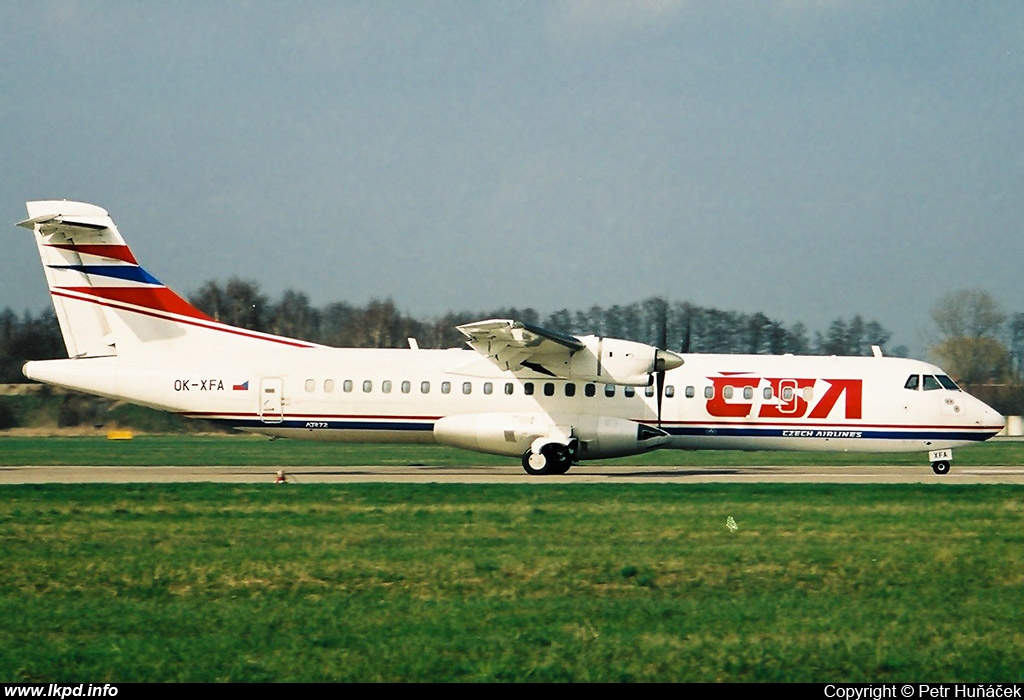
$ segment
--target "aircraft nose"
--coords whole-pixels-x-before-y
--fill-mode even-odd
[[[1007,423],[1006,417],[1001,414],[997,411],[989,407],[988,409],[991,415],[993,425],[997,425],[1001,430],[1005,428]]]
[[[997,432],[1004,429],[1006,424],[1006,419],[1003,415],[993,408],[979,399],[974,398],[977,404],[978,414],[981,418],[976,422]]]

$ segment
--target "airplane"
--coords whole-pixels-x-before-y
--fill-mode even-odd
[[[22,371],[31,380],[134,403],[266,436],[330,441],[437,444],[518,458],[529,475],[564,474],[578,462],[639,454],[656,449],[806,450],[876,452],[926,452],[936,475],[949,473],[953,448],[988,440],[1003,429],[1004,417],[961,389],[937,366],[918,360],[884,357],[876,347],[872,357],[782,356],[677,353],[643,343],[592,335],[574,336],[510,319],[490,319],[459,326],[468,348],[422,350],[412,338],[407,349],[337,348],[223,324],[203,313],[140,266],[105,209],[81,201],[27,201],[28,218],[17,225],[33,231],[69,359],[28,361]]]

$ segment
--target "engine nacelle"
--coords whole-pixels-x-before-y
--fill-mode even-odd
[[[642,386],[649,384],[652,373],[672,369],[683,364],[683,359],[674,353],[642,343],[614,338],[591,336],[580,337],[586,348],[573,354],[555,374],[568,378],[611,384]]]
[[[578,457],[582,459],[600,459],[638,454],[660,447],[668,441],[669,435],[659,428],[623,419],[603,416],[580,416],[574,425],[576,436],[580,442]]]
[[[474,451],[509,456],[521,456],[538,437],[545,435],[558,436],[555,424],[546,414],[484,413],[445,416],[434,423],[433,432],[437,443]],[[572,436],[566,436],[567,442]]]
[[[577,415],[552,417],[544,414],[480,413],[449,416],[440,419],[435,423],[433,431],[437,443],[480,452],[510,456],[521,456],[536,445],[554,442],[566,445],[575,439],[579,442],[578,459],[597,459],[638,454],[660,446],[668,440],[668,435],[660,429],[620,418],[601,416]]]

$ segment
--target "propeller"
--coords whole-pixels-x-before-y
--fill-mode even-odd
[[[681,349],[681,354],[688,354],[690,351],[691,338],[692,310],[688,303],[687,308],[685,332],[683,343]]]
[[[664,396],[665,380],[665,375],[666,371],[683,365],[683,359],[677,354],[667,350],[657,349],[655,352],[655,360],[653,366],[654,370],[651,377],[652,383],[656,385],[657,414],[658,426],[660,427],[662,419],[662,409]]]
[[[660,311],[660,334],[658,348],[655,352],[655,358],[653,367],[654,371],[652,377],[656,390],[657,414],[657,422],[659,429],[661,428],[665,383],[665,375],[667,370],[683,365],[683,359],[678,355],[665,349],[668,345],[667,334],[668,310],[667,304],[662,304]]]
[[[657,371],[655,376],[656,384],[657,417],[657,424],[659,428],[661,428],[662,422],[662,411],[664,395],[665,379],[665,371]]]

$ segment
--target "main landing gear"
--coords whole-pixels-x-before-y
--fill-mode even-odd
[[[539,452],[527,451],[522,458],[522,465],[527,474],[532,476],[545,475],[563,475],[570,469],[575,458],[578,442],[574,440],[570,444],[548,443],[540,447]]]

